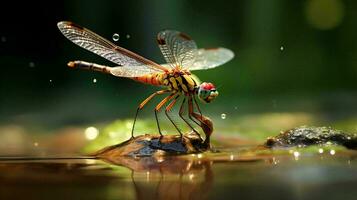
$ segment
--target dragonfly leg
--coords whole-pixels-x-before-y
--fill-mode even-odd
[[[183,117],[184,107],[186,101],[186,97],[185,97],[181,104],[179,112],[179,115],[188,126],[197,134],[199,134],[189,122]],[[194,122],[198,124],[195,120]]]
[[[201,112],[197,102],[195,98],[194,97],[194,101],[198,111],[200,112],[198,113],[194,112],[193,108],[189,111],[191,116],[192,116],[201,123],[200,127],[201,127],[205,134],[206,135],[205,142],[209,146],[210,141],[210,137],[213,131],[213,125],[211,120],[207,117],[203,116]],[[192,104],[192,100],[191,102],[191,106],[193,106]]]
[[[169,104],[166,108],[165,111],[165,113],[167,117],[177,130],[180,134],[181,139],[182,141],[183,136],[182,132],[169,115],[169,112],[176,103],[178,98],[180,97],[180,94],[179,96],[177,92],[176,96]]]
[[[158,91],[152,94],[148,97],[141,103],[139,105],[136,111],[135,117],[134,120],[131,134],[131,138],[134,138],[134,130],[137,117],[140,110],[143,109],[144,106],[157,95],[163,94],[169,92],[168,90],[161,90],[159,91]]]
[[[189,113],[188,114],[189,118],[202,128],[202,124],[200,124],[193,119],[192,116],[193,116],[192,113],[194,113],[194,109],[192,100],[192,96],[188,96],[188,109]],[[198,138],[202,139],[199,133],[198,132],[194,132],[200,137]],[[196,119],[202,123],[199,119],[195,118]]]
[[[203,117],[202,113],[198,104],[195,96],[193,96],[193,99],[197,109],[199,112],[201,116],[201,120]]]
[[[159,133],[161,137],[163,136],[161,131],[158,118],[157,114],[160,110],[163,105],[164,105],[174,97],[177,94],[173,93],[171,94],[165,98],[156,106],[154,112],[155,110],[155,116],[159,132]]]

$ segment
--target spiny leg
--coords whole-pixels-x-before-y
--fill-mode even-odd
[[[180,97],[177,92],[176,96],[169,104],[166,108],[165,111],[165,113],[167,117],[177,130],[180,134],[181,140],[183,136],[183,135],[181,131],[169,115],[168,112],[171,111],[172,107],[176,104],[177,100]]]
[[[168,90],[162,90],[158,91],[152,94],[148,97],[141,103],[140,103],[138,108],[137,109],[134,120],[132,129],[131,138],[134,138],[134,130],[137,117],[140,110],[151,100],[157,95],[159,95],[169,92]]]
[[[202,113],[198,104],[195,96],[193,96],[193,99],[197,109],[199,112],[201,116],[202,119]]]
[[[155,116],[159,133],[161,137],[163,136],[161,132],[161,131],[158,118],[157,114],[160,110],[163,105],[164,105],[173,98],[176,94],[177,93],[173,93],[171,94],[162,100],[155,108]]]
[[[199,126],[202,128],[202,125],[195,121],[192,117],[192,116],[195,117],[191,114],[195,112],[194,111],[192,100],[192,96],[188,96],[188,109],[189,113],[188,114],[189,118]],[[202,139],[199,133],[198,132],[194,132],[200,137],[198,138]],[[196,119],[201,122],[199,119],[195,118]]]
[[[188,126],[197,134],[199,134],[194,128],[183,116],[184,109],[184,105],[186,100],[186,97],[185,97],[181,104],[179,112],[179,115]],[[195,123],[197,123],[196,120]]]
[[[204,132],[206,136],[205,143],[209,145],[210,141],[210,137],[213,131],[213,126],[212,121],[208,118],[202,115],[202,114],[199,107],[197,102],[195,98],[194,97],[195,104],[199,113],[194,112],[193,103],[192,105],[192,100],[191,98],[191,102],[189,105],[193,108],[189,109],[191,111],[190,114],[192,116],[201,123],[200,126]]]
[[[192,100],[192,96],[188,96],[188,115],[189,119],[195,123],[199,126],[201,126],[201,124],[194,119],[192,117],[191,113],[195,112],[194,111]]]
[[[199,113],[200,114],[195,113],[193,109],[192,110],[194,115],[191,115],[196,119],[205,125],[208,125],[201,119],[204,119],[204,116],[203,116],[199,106],[195,97],[194,95],[193,98],[193,99],[196,107]],[[201,117],[198,117],[199,116]]]

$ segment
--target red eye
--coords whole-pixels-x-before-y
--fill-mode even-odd
[[[207,83],[205,82],[201,84],[202,89],[207,90],[214,90],[215,88],[215,86],[211,83]]]

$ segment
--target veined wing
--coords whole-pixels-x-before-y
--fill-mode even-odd
[[[146,68],[147,68],[153,71],[167,71],[167,69],[154,62],[136,54],[128,50],[121,47],[115,45],[102,37],[87,29],[77,25],[71,22],[61,21],[57,25],[62,34],[74,43],[81,47],[90,51],[98,55],[119,65],[123,65],[128,66],[124,69],[129,69],[128,65],[134,67],[137,66],[143,66],[140,68],[136,69],[137,74],[144,74],[144,72],[139,72]],[[127,74],[134,71],[133,70],[129,70]]]
[[[156,70],[158,69],[149,68],[145,65],[140,65],[138,66],[123,66],[111,67],[110,69],[110,73],[115,76],[122,77],[129,77],[127,78],[137,77],[157,72],[163,72],[161,71]],[[167,67],[169,67],[168,64]]]
[[[214,68],[223,64],[229,61],[234,57],[234,53],[230,50],[225,48],[220,47],[218,48],[207,48],[199,49],[196,56],[195,60],[193,64],[187,67],[190,71]]]
[[[206,48],[198,49],[197,51],[197,55],[194,63],[190,66],[185,69],[187,69],[191,71],[198,70],[208,69],[217,67],[229,61],[234,57],[234,53],[230,50],[225,48],[220,47],[218,48]],[[166,64],[162,64],[160,65],[167,68],[171,66],[171,64],[167,63]],[[145,66],[137,66],[140,67],[140,68]]]
[[[157,41],[160,49],[167,63],[173,68],[181,67],[186,68],[190,67],[194,63],[197,52],[197,47],[195,42],[187,35],[178,31],[170,30],[164,30],[166,31],[159,32],[157,36]]]

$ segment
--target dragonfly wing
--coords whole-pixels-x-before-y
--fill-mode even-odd
[[[159,69],[167,72],[167,69],[150,60],[149,60],[130,51],[121,47],[117,46],[109,41],[100,36],[93,32],[87,29],[77,25],[71,22],[61,21],[57,25],[62,34],[74,43],[81,47],[94,53],[98,55],[119,65],[132,66],[138,66],[142,65],[152,69]]]
[[[234,53],[230,50],[225,48],[220,47],[218,48],[210,48],[198,49],[196,58],[194,63],[186,68],[192,71],[195,70],[209,69],[212,68],[219,66],[229,61],[234,57]]]
[[[138,77],[149,74],[157,72],[163,72],[160,70],[149,68],[148,67],[144,65],[139,65],[141,66],[119,66],[110,68],[110,73],[115,76],[120,77],[127,77],[129,78]]]
[[[157,36],[157,41],[160,49],[167,63],[171,65],[172,68],[181,67],[186,68],[194,63],[197,52],[197,47],[195,42],[187,35],[178,31],[170,30],[164,30],[166,31],[159,32]]]

